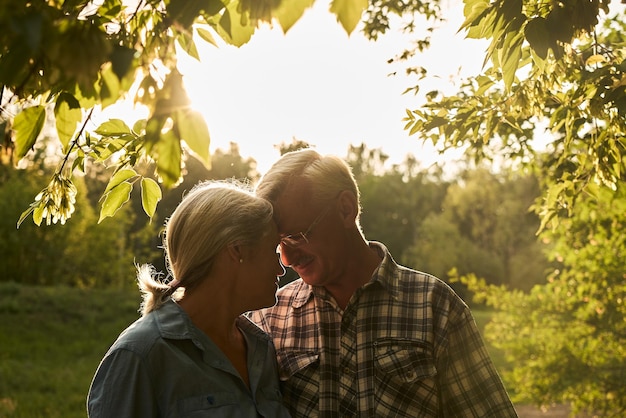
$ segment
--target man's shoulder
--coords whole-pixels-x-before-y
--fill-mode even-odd
[[[385,288],[399,301],[411,302],[425,298],[432,301],[444,302],[444,300],[451,301],[455,301],[460,298],[453,288],[443,280],[431,274],[392,262],[379,272],[380,275],[378,279]]]
[[[375,272],[375,276],[378,276],[378,280],[391,286],[426,286],[430,287],[435,286],[447,285],[444,281],[433,275],[398,263],[384,244],[376,241],[369,241],[370,247],[376,251],[382,259],[381,263]]]
[[[401,281],[409,282],[414,284],[431,286],[438,285],[447,285],[444,281],[433,275],[432,274],[401,265],[397,265],[395,275]]]

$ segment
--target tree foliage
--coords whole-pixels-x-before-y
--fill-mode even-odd
[[[549,181],[547,190],[538,209],[542,214],[544,228],[551,221],[570,215],[577,198],[597,183],[614,191],[626,177],[625,163],[626,103],[626,39],[624,35],[624,23],[618,11],[611,17],[608,0],[575,0],[566,2],[507,0],[490,2],[483,0],[464,0],[465,21],[461,28],[469,37],[489,40],[485,63],[487,67],[483,72],[466,80],[457,94],[446,96],[436,90],[427,94],[428,101],[424,107],[406,112],[406,129],[412,134],[418,134],[445,149],[464,147],[468,156],[476,160],[496,158],[534,164],[541,161],[542,177]],[[549,158],[538,160],[536,142],[546,142]]]
[[[437,167],[423,168],[409,155],[401,165],[385,166],[387,156],[379,149],[370,149],[364,144],[349,147],[347,157],[360,187],[362,207],[361,225],[367,239],[382,241],[400,262],[447,280],[453,267],[461,274],[474,273],[486,279],[489,284],[505,284],[507,288],[526,290],[543,281],[550,265],[545,254],[547,244],[536,240],[535,233],[540,223],[539,217],[528,208],[540,193],[536,176],[523,171],[505,171],[493,173],[483,167],[467,169],[454,179],[446,179]],[[466,288],[454,285],[463,295],[467,295]]]
[[[41,138],[48,115],[53,115],[54,128],[63,157],[48,184],[20,218],[18,224],[32,214],[35,224],[64,222],[74,213],[76,193],[73,177],[75,172],[85,171],[87,159],[114,168],[102,200],[99,221],[115,214],[129,199],[133,188],[140,188],[144,211],[152,218],[162,194],[161,187],[134,168],[141,162],[154,162],[158,181],[166,188],[171,188],[182,180],[185,155],[191,153],[210,168],[208,127],[199,113],[191,108],[181,73],[177,70],[177,57],[181,52],[199,60],[196,41],[215,43],[216,35],[232,45],[240,46],[249,41],[257,26],[262,23],[278,24],[287,32],[315,0],[297,0],[286,2],[275,0],[209,0],[203,1],[171,0],[105,0],[101,2],[82,0],[52,0],[33,2],[6,0],[0,6],[0,131],[0,153],[4,164],[16,164],[26,156]],[[148,117],[130,123],[117,119],[109,120],[92,129],[93,120],[100,111],[126,98],[148,109]],[[354,30],[368,4],[367,0],[333,0],[330,8],[348,34]]]
[[[136,257],[153,256],[149,245],[151,237],[156,234],[155,224],[148,224],[146,217],[141,217],[143,221],[134,226],[135,214],[127,207],[122,209],[122,213],[116,220],[108,220],[99,225],[95,225],[97,218],[96,209],[87,198],[85,177],[77,177],[73,182],[78,191],[76,203],[78,210],[74,220],[61,228],[46,226],[39,227],[29,222],[17,231],[15,227],[15,220],[22,210],[21,202],[39,190],[53,170],[47,169],[42,170],[32,167],[24,170],[0,169],[0,234],[3,238],[0,243],[0,249],[3,255],[0,259],[0,280],[37,285],[67,285],[85,287],[99,286],[104,287],[125,287],[132,283],[134,269],[133,262]]]
[[[515,363],[513,371],[505,376],[510,385],[516,389],[518,401],[546,405],[556,402],[572,403],[574,412],[585,412],[604,417],[622,417],[626,411],[626,388],[623,383],[626,374],[626,280],[623,256],[626,252],[626,237],[623,232],[626,226],[626,196],[621,188],[617,197],[607,190],[598,188],[599,197],[584,196],[574,209],[572,217],[561,221],[558,227],[544,235],[553,242],[551,257],[556,266],[550,274],[545,285],[535,286],[528,294],[490,285],[472,275],[461,279],[475,291],[478,299],[500,310],[486,330],[488,337],[494,345],[504,350],[508,358]]]
[[[145,215],[139,189],[132,191],[135,195],[113,220],[109,218],[96,225],[98,198],[108,186],[108,177],[96,169],[89,170],[86,176],[76,176],[74,183],[77,189],[77,214],[62,228],[26,223],[18,231],[15,227],[15,220],[21,210],[21,202],[40,189],[55,168],[54,161],[48,166],[31,164],[27,169],[16,169],[0,166],[0,235],[4,238],[0,242],[0,250],[4,256],[0,258],[0,280],[37,285],[65,285],[81,287],[122,288],[134,284],[135,263],[150,263],[158,267],[160,271],[166,272],[161,245],[160,229],[185,194],[197,183],[209,179],[222,179],[233,178],[250,182],[258,178],[254,160],[242,158],[235,143],[227,150],[217,149],[214,154],[212,167],[209,171],[202,162],[194,158],[188,159],[185,166],[186,177],[177,187],[167,190],[151,222]],[[137,167],[138,172],[151,173],[151,167]],[[93,198],[87,191],[87,187],[92,188]]]

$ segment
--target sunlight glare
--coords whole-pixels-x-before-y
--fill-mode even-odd
[[[229,149],[229,142],[237,142],[242,156],[257,159],[259,172],[263,173],[279,155],[276,145],[298,139],[312,144],[321,152],[346,156],[349,144],[358,145],[364,142],[370,149],[380,148],[390,156],[389,164],[401,163],[409,152],[426,167],[441,157],[431,147],[404,132],[402,119],[407,108],[416,108],[422,103],[420,97],[402,94],[414,82],[398,70],[396,77],[389,76],[395,69],[386,62],[410,44],[410,37],[391,31],[374,42],[368,41],[358,27],[349,37],[328,10],[329,1],[317,1],[285,36],[279,27],[261,26],[248,44],[238,48],[219,42],[220,48],[198,40],[201,63],[180,53],[179,65],[193,107],[205,116],[211,136],[211,153],[218,149]],[[446,15],[450,22],[440,30],[439,38],[434,36],[432,49],[418,57],[429,70],[436,74],[443,73],[432,87],[442,90],[460,75],[459,67],[469,64],[470,71],[478,71],[480,64],[472,64],[483,56],[465,44],[462,48],[454,49],[461,42],[469,42],[456,33],[462,17],[462,7],[459,3],[454,12]]]

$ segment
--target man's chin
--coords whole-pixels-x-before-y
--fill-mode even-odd
[[[321,279],[320,281],[319,277],[313,274],[300,274],[301,279],[307,284],[313,286],[322,286]]]

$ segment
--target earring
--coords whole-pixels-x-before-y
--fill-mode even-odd
[[[239,260],[240,265],[241,264],[243,263],[243,259],[241,257]]]

